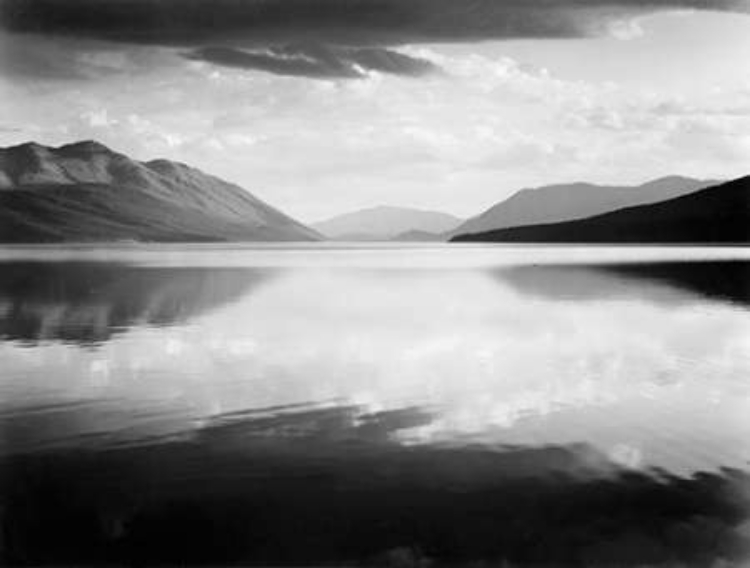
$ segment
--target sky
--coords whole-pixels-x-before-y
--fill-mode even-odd
[[[669,174],[724,180],[750,173],[750,0],[221,0],[0,0],[0,147],[30,141],[53,145],[92,138],[136,159],[166,158],[183,162],[236,183],[302,221],[311,222],[351,210],[384,204],[440,210],[462,216],[473,215],[524,187],[575,181],[631,185]]]

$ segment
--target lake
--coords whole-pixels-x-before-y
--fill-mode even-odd
[[[415,245],[172,246],[8,247],[0,249],[0,556],[8,564],[221,564],[443,566],[740,566],[750,557],[750,248]]]

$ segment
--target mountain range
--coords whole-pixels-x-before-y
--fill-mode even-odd
[[[713,180],[699,180],[678,176],[670,176],[651,181],[638,186],[610,186],[579,183],[550,185],[532,189],[523,189],[478,215],[467,220],[449,233],[446,237],[526,225],[544,224],[584,218],[632,206],[662,201],[693,192],[720,183]]]
[[[386,206],[378,206],[340,215],[310,225],[315,229],[327,237],[337,240],[370,241],[409,240],[418,240],[429,239],[431,235],[440,235],[453,229],[461,224],[462,219],[446,213],[402,207]]]
[[[323,238],[317,232],[268,205],[242,188],[183,164],[165,160],[139,162],[93,141],[84,141],[55,148],[32,143],[0,149],[0,242],[169,241],[309,241]]]
[[[668,176],[635,186],[598,185],[586,183],[555,184],[532,189],[523,189],[477,215],[465,220],[444,213],[397,207],[379,206],[348,213],[311,225],[328,238],[336,240],[365,241],[406,241],[417,242],[446,241],[458,235],[478,233],[497,229],[580,219],[630,206],[659,202],[696,191],[720,183],[713,180],[700,180],[679,176]]]
[[[456,236],[452,240],[458,242],[486,242],[623,243],[750,243],[750,176],[748,176],[657,203],[624,208],[611,212],[582,219],[557,223],[527,225]]]
[[[255,197],[245,189],[181,163],[165,160],[137,161],[92,140],[53,147],[30,143],[0,149],[0,242],[13,243],[57,242],[114,242],[309,241],[322,240],[405,241],[612,242],[748,242],[748,177],[726,183],[675,176],[661,178],[638,186],[603,186],[586,183],[561,184],[521,190],[467,221],[443,212],[388,206],[371,207],[306,226]]]

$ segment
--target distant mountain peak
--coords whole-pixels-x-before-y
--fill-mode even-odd
[[[686,176],[678,175],[667,175],[646,182],[637,187],[641,188],[645,188],[668,185],[685,184],[704,183],[707,185],[714,185],[722,182],[724,180],[698,180]]]
[[[7,154],[44,154],[52,150],[48,147],[33,141],[28,142],[5,148],[0,150],[4,150]]]
[[[199,170],[181,162],[161,158],[150,160],[142,164],[148,168],[159,173],[166,174],[181,173],[186,171],[193,172],[198,172]]]
[[[72,143],[63,145],[57,148],[58,152],[64,153],[68,152],[85,153],[93,154],[94,153],[106,153],[115,154],[112,150],[100,142],[93,140],[83,140]]]
[[[655,178],[644,183],[641,185],[647,185],[653,183],[663,182],[668,181],[680,181],[693,179],[686,176],[681,175],[677,174],[669,174],[671,175],[666,175]]]
[[[575,181],[567,183],[558,183],[530,188],[521,191],[551,190],[558,189],[590,188],[595,187],[599,187],[595,184],[590,182],[580,181]]]
[[[46,145],[33,141],[26,142],[21,144],[4,148],[0,148],[0,150],[10,154],[19,153],[30,153],[42,155],[74,153],[86,154],[99,153],[106,153],[115,154],[112,150],[106,146],[94,140],[84,140],[55,147]]]
[[[187,165],[179,162],[177,162],[163,158],[158,158],[145,162],[146,165],[150,167],[152,166],[157,167],[172,167],[177,166],[188,167]]]
[[[335,239],[356,240],[389,240],[403,233],[423,232],[428,233],[443,233],[457,226],[462,220],[452,215],[446,213],[421,209],[388,205],[378,205],[339,215],[311,225],[317,230],[323,234]]]

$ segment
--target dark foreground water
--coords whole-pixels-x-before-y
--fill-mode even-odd
[[[744,566],[750,562],[750,257],[749,249],[502,247],[164,247],[144,248],[8,248],[0,252],[0,564],[130,565],[217,564],[423,566]]]

